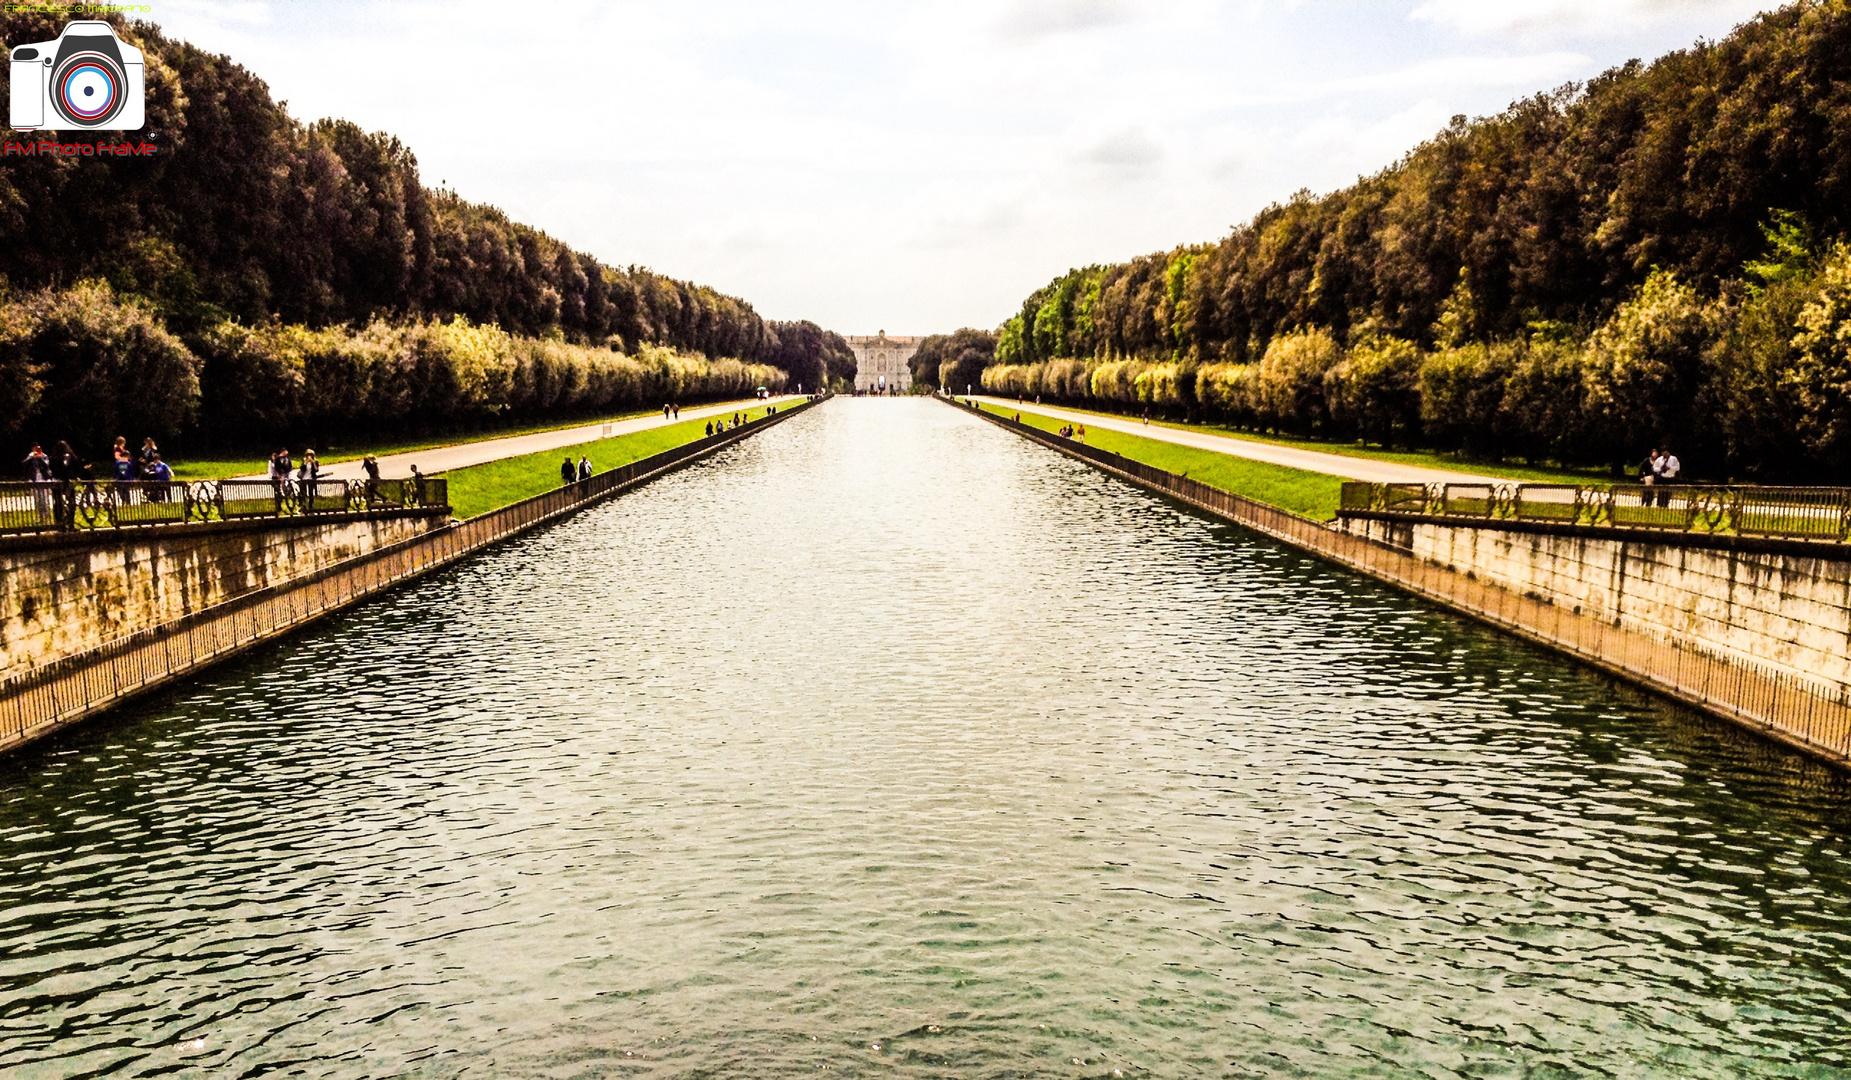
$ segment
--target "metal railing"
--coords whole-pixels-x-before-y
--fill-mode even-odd
[[[132,695],[212,663],[264,638],[286,631],[644,481],[797,415],[823,396],[737,428],[706,437],[482,515],[452,524],[141,632],[0,683],[0,749],[17,746]],[[413,481],[381,481],[370,493],[380,499],[415,497],[416,489],[388,487]],[[425,497],[442,496],[441,479],[426,479]]]
[[[447,508],[447,482],[443,476],[375,481],[235,479],[192,481],[130,481],[0,482],[0,533],[52,532],[390,510]]]
[[[1746,659],[1714,656],[1533,598],[1326,524],[999,416],[978,411],[983,418],[1106,471],[1503,629],[1842,765],[1851,764],[1851,696],[1846,687]],[[1446,497],[1417,485],[1363,485],[1345,485],[1346,506],[1383,512],[1421,492],[1423,514]],[[1545,513],[1580,506],[1578,493],[1605,489],[1564,488],[1537,500]],[[1462,484],[1455,496],[1462,511],[1476,512],[1478,495]],[[1786,504],[1747,502],[1749,506],[1775,505],[1784,514]],[[1778,515],[1773,524],[1786,528]]]
[[[1851,538],[1851,488],[1672,485],[1448,484],[1392,484],[1345,482],[1340,493],[1340,512],[1504,521],[1549,522],[1574,525],[1811,540],[1842,543]]]

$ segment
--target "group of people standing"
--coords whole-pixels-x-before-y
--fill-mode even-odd
[[[41,443],[32,443],[21,465],[25,480],[34,486],[34,504],[40,519],[68,526],[73,518],[75,486],[99,481],[94,465],[79,456],[67,441],[58,441],[48,455]],[[112,444],[108,481],[118,502],[166,502],[170,497],[174,476],[152,437],[145,438],[139,450],[131,450],[125,437],[118,436]]]
[[[305,449],[300,464],[294,462],[288,449],[284,447],[277,450],[268,460],[268,478],[279,483],[292,478],[301,481],[319,480],[321,467],[315,451],[311,448]],[[369,474],[376,478],[377,463],[373,461]]]
[[[721,418],[716,421],[711,421],[705,426],[706,436],[712,436],[743,425],[748,422],[748,418],[737,412],[731,416],[730,421],[726,418]],[[772,412],[768,408],[767,416]]]
[[[155,485],[144,489],[150,501],[160,501],[166,498],[166,486],[174,480],[171,467],[164,461],[152,437],[145,438],[139,450],[130,450],[125,437],[117,436],[112,446],[109,480],[118,486],[118,494],[126,494],[129,484],[140,483]],[[22,464],[25,479],[30,483],[86,482],[98,479],[93,465],[80,457],[66,441],[59,441],[48,455],[40,444],[32,444]]]

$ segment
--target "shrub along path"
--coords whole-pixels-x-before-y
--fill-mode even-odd
[[[974,398],[996,412],[1011,416],[1020,411],[1026,421],[1030,412],[1088,428],[1088,432],[1111,431],[1336,478],[1380,483],[1508,483],[1505,478],[1311,450],[1250,439],[1228,437],[1121,418],[1042,405],[1020,404],[1009,399],[981,396]]]

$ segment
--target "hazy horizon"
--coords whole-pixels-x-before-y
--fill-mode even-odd
[[[1521,0],[1494,6],[1463,0],[1407,0],[1365,4],[1115,0],[1011,0],[1007,3],[925,2],[871,8],[836,2],[754,5],[724,0],[669,5],[555,0],[514,8],[481,0],[434,4],[336,0],[311,7],[258,0],[164,0],[148,17],[170,35],[230,56],[265,80],[301,121],[335,115],[400,137],[417,155],[424,181],[490,204],[614,265],[638,264],[743,297],[767,318],[807,318],[845,334],[922,334],[1001,323],[1028,293],[1065,269],[1210,240],[1296,190],[1329,191],[1391,164],[1458,114],[1491,115],[1518,98],[1724,34],[1765,5],[1744,0]]]

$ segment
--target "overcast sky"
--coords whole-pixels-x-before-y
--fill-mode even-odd
[[[616,265],[639,264],[744,297],[769,318],[809,318],[843,333],[923,333],[999,324],[1034,289],[1068,268],[1211,239],[1302,187],[1323,193],[1387,165],[1458,114],[1493,114],[1518,97],[1723,34],[1765,5],[1746,0],[1247,0],[863,0],[603,0],[151,0],[164,30],[254,69],[301,120],[337,115],[400,136],[417,154],[426,184],[446,184]]]

